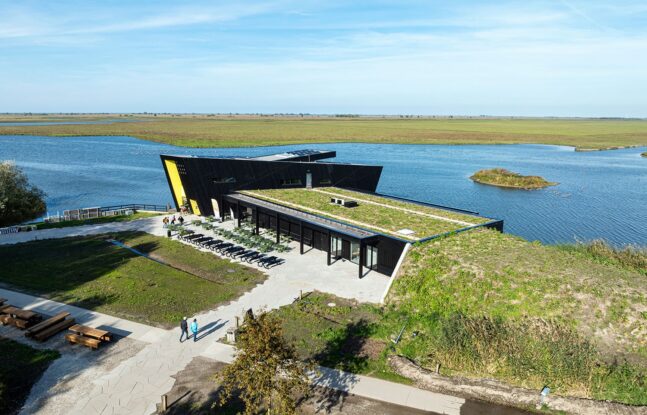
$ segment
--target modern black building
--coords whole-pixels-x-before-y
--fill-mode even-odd
[[[303,150],[259,157],[245,158],[215,158],[161,155],[162,162],[177,210],[186,209],[198,215],[237,220],[239,226],[243,220],[252,223],[258,232],[261,228],[275,229],[277,239],[283,234],[300,243],[300,250],[303,255],[306,246],[327,252],[327,265],[338,259],[347,259],[359,265],[358,274],[362,276],[366,267],[388,276],[393,272],[406,244],[412,242],[411,238],[383,233],[361,227],[349,222],[320,215],[296,207],[257,198],[241,192],[248,190],[331,187],[354,190],[374,196],[382,170],[381,166],[338,163],[322,161],[337,156],[334,151]],[[502,230],[503,221],[491,221],[479,226],[489,226]],[[452,209],[452,211],[473,215],[478,213]],[[409,201],[421,205],[438,206]]]

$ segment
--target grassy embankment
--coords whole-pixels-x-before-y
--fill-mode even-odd
[[[60,357],[59,352],[48,350],[38,350],[11,340],[0,337],[0,414],[9,414],[16,413],[27,397],[32,387],[46,370],[50,363]]]
[[[36,241],[13,245],[0,246],[0,261],[3,265],[0,275],[0,283],[15,289],[132,320],[166,327],[175,325],[182,316],[190,316],[236,298],[265,279],[265,275],[258,271],[200,251],[175,241],[137,232],[124,232],[108,235],[170,265],[165,265],[137,255],[128,250],[116,246],[106,241],[107,235]]]
[[[330,187],[312,190],[302,189],[269,189],[240,192],[259,198],[335,219],[342,219],[364,228],[386,233],[405,239],[414,240],[456,230],[489,221],[488,219],[425,206],[336,188]],[[358,202],[358,206],[351,208],[347,208],[330,203],[331,197],[351,199]],[[403,229],[408,229],[414,231],[414,235],[407,235],[397,232]]]
[[[539,189],[556,185],[559,183],[550,182],[539,176],[526,176],[501,168],[495,168],[493,169],[488,169],[480,170],[473,174],[470,179],[478,183],[508,188],[512,188],[528,190]]]
[[[398,380],[386,363],[389,352],[401,354],[432,370],[441,363],[441,374],[496,379],[510,384],[539,390],[547,384],[555,394],[602,399],[645,405],[647,398],[647,252],[635,249],[617,252],[603,244],[557,247],[528,242],[516,237],[482,229],[418,245],[413,248],[393,286],[386,306],[354,305],[328,295],[318,294],[277,311],[284,318],[287,335],[296,341],[302,355],[316,359],[325,364],[356,372]],[[388,347],[404,326],[402,339],[392,352]],[[328,302],[338,303],[337,307],[327,307]]]
[[[122,135],[187,147],[231,147],[344,142],[429,144],[495,144],[536,143],[574,146],[581,150],[600,149],[647,145],[647,120],[585,119],[425,118],[402,119],[398,118],[279,117],[243,116],[237,117],[215,116],[145,116],[137,114],[135,118],[147,121],[96,125],[14,126],[0,126],[0,135],[45,135],[49,136]],[[101,118],[101,115],[86,115],[77,119],[84,120]],[[42,121],[43,115],[38,118],[20,117],[21,121]],[[0,120],[16,121],[15,115]],[[105,115],[103,119],[114,119],[116,115]],[[71,121],[67,115],[64,121]]]
[[[161,213],[145,212],[135,212],[134,214],[130,215],[107,216],[98,218],[79,220],[73,220],[61,222],[40,223],[36,224],[38,230],[60,228],[77,226],[88,225],[92,225],[115,222],[125,222],[162,215]]]

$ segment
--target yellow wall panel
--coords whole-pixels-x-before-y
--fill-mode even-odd
[[[175,161],[171,160],[165,160],[165,166],[171,182],[171,185],[176,202],[179,207],[183,206],[186,196],[177,167]]]

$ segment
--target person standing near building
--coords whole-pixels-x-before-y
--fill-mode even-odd
[[[197,319],[194,318],[193,321],[190,326],[194,341],[195,342],[197,341],[198,331],[198,326]]]
[[[184,220],[183,216],[179,216],[178,220],[180,225],[183,225],[184,221]]]
[[[183,317],[183,318],[180,324],[181,331],[180,342],[184,341],[182,340],[183,336],[186,336],[186,340],[190,339],[189,338],[188,328],[187,317]]]

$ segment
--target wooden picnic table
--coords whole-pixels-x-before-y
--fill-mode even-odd
[[[75,324],[69,328],[69,330],[79,335],[88,337],[103,341],[110,341],[111,333],[107,331],[99,329],[89,327],[78,324]]]
[[[28,310],[23,310],[13,306],[4,309],[2,312],[11,316],[22,320],[29,321],[36,319],[40,317],[38,313]]]

